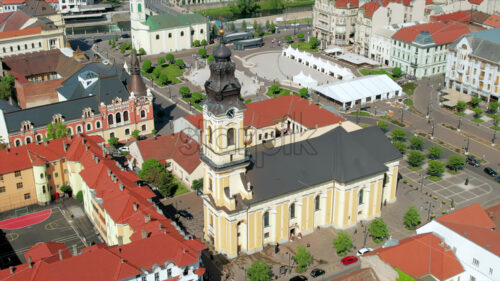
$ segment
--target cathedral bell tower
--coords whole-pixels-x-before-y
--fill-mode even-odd
[[[203,126],[202,149],[200,156],[205,168],[204,193],[211,195],[216,206],[224,206],[230,209],[235,206],[234,197],[239,194],[244,198],[249,198],[250,194],[241,183],[240,174],[245,172],[249,159],[245,152],[244,137],[244,113],[246,106],[240,96],[241,86],[235,75],[235,63],[231,61],[231,52],[224,44],[222,38],[224,32],[221,28],[219,45],[213,52],[214,60],[210,64],[210,78],[204,83],[207,97],[203,104]]]

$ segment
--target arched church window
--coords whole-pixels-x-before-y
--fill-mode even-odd
[[[235,137],[234,128],[230,128],[229,130],[228,128],[227,135],[227,144],[228,146],[236,144],[235,143]]]

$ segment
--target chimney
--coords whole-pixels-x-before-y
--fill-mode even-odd
[[[112,174],[111,170],[109,168],[107,171],[108,176],[111,176]]]
[[[123,191],[124,191],[125,188],[123,184],[121,182],[119,185],[120,190]]]
[[[97,157],[95,157],[95,161],[97,165],[99,162],[99,158]]]
[[[14,274],[14,267],[13,266],[9,266],[10,274]]]
[[[43,142],[45,146],[48,146],[48,141],[45,141]]]
[[[66,141],[64,140],[62,141],[64,153],[65,152],[67,151]]]
[[[135,203],[134,201],[133,206],[134,211],[137,211],[138,209],[138,203]]]
[[[72,135],[68,135],[67,138],[68,140],[72,140]]]
[[[73,252],[73,256],[79,255],[78,254],[77,245],[75,244],[72,245]]]
[[[62,260],[63,258],[62,253],[62,249],[59,249],[58,252],[59,256],[59,260]]]
[[[159,230],[163,229],[162,228],[162,224],[159,224]]]
[[[121,263],[124,263],[124,259],[122,257],[121,259]]]
[[[29,268],[32,268],[33,266],[31,258],[31,256],[28,256],[28,262]]]
[[[145,229],[142,229],[141,233],[142,235],[143,240],[145,238],[147,238],[147,233]]]
[[[151,219],[151,215],[149,214],[145,214],[144,219],[145,219],[145,223],[148,223]]]

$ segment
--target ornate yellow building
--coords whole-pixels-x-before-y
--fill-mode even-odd
[[[402,156],[376,126],[352,131],[339,126],[316,137],[260,151],[245,147],[244,116],[246,107],[240,98],[240,84],[234,76],[235,64],[230,60],[231,52],[222,43],[214,52],[215,61],[210,65],[211,75],[205,85],[207,96],[203,109],[203,132],[201,157],[204,167],[203,203],[204,207],[204,237],[214,245],[215,250],[232,258],[241,252],[252,253],[262,250],[265,245],[285,242],[297,236],[306,235],[318,227],[348,228],[363,220],[369,220],[379,216],[382,204],[395,201],[399,160]]]

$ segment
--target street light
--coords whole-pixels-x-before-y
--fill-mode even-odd
[[[434,135],[435,125],[433,120],[432,122],[432,128],[431,135],[431,139],[434,139]]]
[[[495,146],[496,134],[496,130],[494,130],[494,132],[491,145],[494,146]]]
[[[460,132],[461,130],[461,117],[459,117],[459,121],[457,131]]]
[[[401,110],[401,121],[403,124],[404,114],[404,107],[402,107]]]

